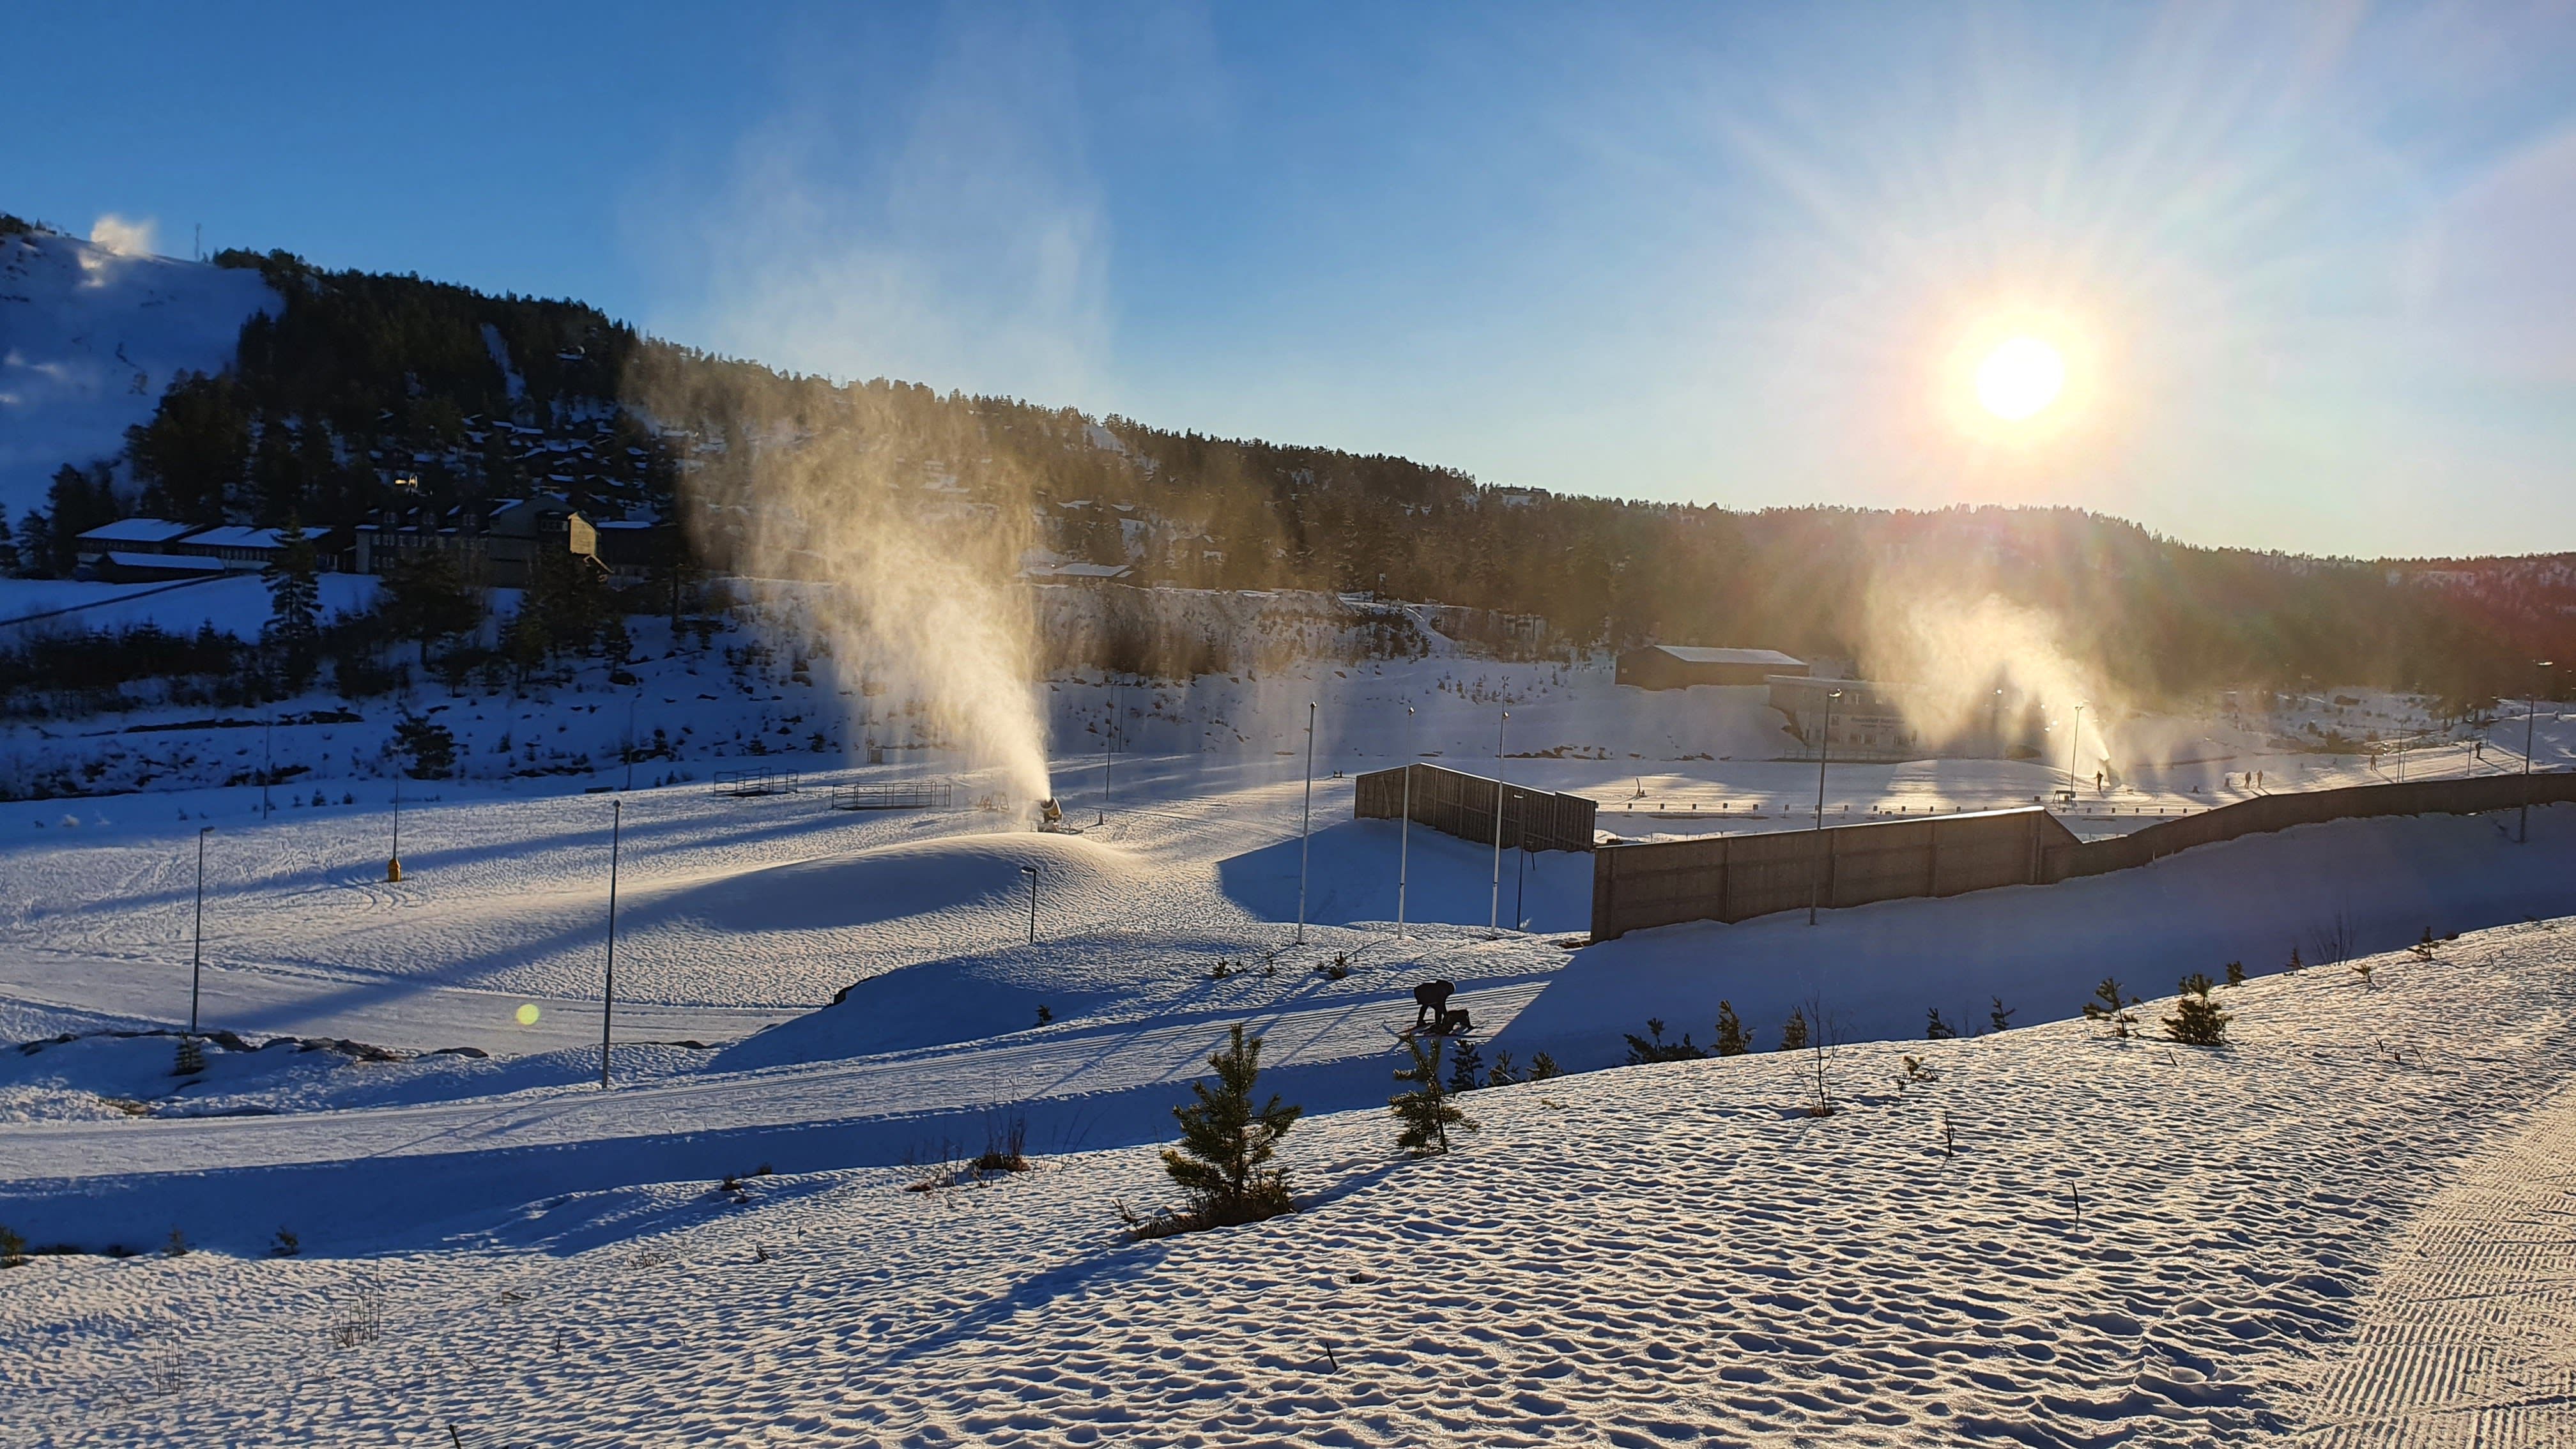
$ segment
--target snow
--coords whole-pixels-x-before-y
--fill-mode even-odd
[[[200,525],[153,518],[136,517],[117,520],[90,529],[77,536],[82,542],[103,543],[126,542],[149,543],[168,543],[196,531]]]
[[[369,1164],[384,1192],[462,1205],[487,1172],[535,1167],[523,1208],[458,1211],[434,1238],[356,1258],[239,1256],[37,1257],[0,1297],[0,1330],[23,1349],[0,1364],[16,1433],[106,1443],[458,1438],[466,1442],[737,1442],[766,1435],[862,1442],[1076,1444],[1108,1437],[1208,1443],[2267,1442],[2297,1439],[2347,1376],[2355,1331],[2410,1310],[2412,1223],[2494,1233],[2555,1197],[2466,1197],[2449,1184],[2506,1180],[2533,1133],[2566,1131],[2576,957],[2557,927],[2509,927],[2379,963],[2373,986],[2319,968],[2222,992],[2239,1017],[2227,1050],[2102,1040],[2071,1022],[1965,1041],[1844,1049],[1828,1066],[1838,1113],[1808,1117],[1807,1060],[1777,1054],[1601,1073],[1471,1095],[1481,1127],[1451,1158],[1405,1163],[1381,1109],[1308,1119],[1284,1146],[1303,1210],[1265,1224],[1137,1245],[1119,1235],[1111,1207],[1165,1196],[1149,1149],[1050,1151],[1036,1172],[942,1192],[902,1191],[928,1169],[807,1170],[790,1137],[702,1141],[694,1175],[560,1193],[538,1157],[476,1152],[467,1138]],[[2426,1394],[2439,1354],[2395,1343],[2377,1381],[2432,1407],[2511,1413],[2522,1386],[2471,1376]],[[280,1182],[238,1235],[311,1234],[318,1201]],[[177,1177],[156,1219],[200,1225],[237,1167]],[[256,1130],[294,1118],[65,1124],[89,1134]],[[2462,1312],[2441,1351],[2465,1352],[2511,1324]],[[1902,1054],[1937,1075],[1905,1084]]]
[[[67,236],[36,233],[0,239],[0,506],[11,519],[42,503],[54,472],[66,464],[83,467],[112,458],[122,449],[126,427],[149,421],[168,386],[181,371],[217,372],[233,362],[241,327],[256,313],[281,314],[284,303],[255,271],[119,252]]]
[[[0,802],[0,1031],[35,1048],[0,1053],[0,1224],[66,1253],[0,1272],[0,1436],[44,1443],[342,1442],[1415,1443],[2419,1442],[2540,1422],[2565,1361],[2554,1166],[2574,1122],[2576,805],[2511,816],[2352,820],[2238,840],[2059,885],[1658,930],[1587,946],[1591,862],[1352,819],[1352,774],[1416,757],[1598,799],[1603,828],[1630,839],[1806,826],[1818,783],[1755,689],[1621,690],[1608,662],[1320,661],[1153,683],[1066,672],[1039,683],[1068,833],[1046,833],[922,733],[906,702],[839,675],[782,611],[704,651],[639,618],[629,685],[595,663],[522,692],[416,681],[396,699],[302,698],[269,711],[174,703],[0,731],[0,764],[92,793]],[[1302,1211],[1274,1223],[1136,1244],[1115,1211],[1169,1200],[1155,1153],[1206,1056],[1238,1022],[1265,1036],[1264,1084],[1309,1110],[1284,1151]],[[2378,780],[2369,759],[2294,749],[2276,728],[2166,717],[2114,732],[2122,778],[2060,816],[2097,835],[2272,789]],[[1550,1057],[1574,1075],[1469,1096],[1481,1126],[1450,1159],[1403,1161],[1383,1108],[1416,981],[1453,980],[1488,1059]],[[1950,759],[1828,767],[1833,819],[2026,805],[2063,778],[2046,763]],[[243,578],[167,589],[55,584],[0,594],[0,615],[206,622],[255,637],[266,590]],[[2110,1041],[2074,1017],[2104,975],[2151,999],[2234,960],[2234,1044],[2209,1052],[2149,1039]],[[1817,1058],[1777,1053],[1623,1069],[1624,1037],[1655,1017],[1705,1043],[1721,999],[1770,1047],[1790,1009],[1822,1011],[1833,1115],[1809,1116]],[[401,882],[387,880],[395,786],[384,744],[407,711],[455,731],[463,778],[401,782]],[[2414,775],[2520,769],[2521,720],[2415,754]],[[952,808],[836,811],[828,786],[956,781]],[[1036,1171],[916,1192],[1023,1123]],[[173,1072],[190,996],[202,840],[205,1067]],[[713,770],[796,771],[802,791],[746,800],[704,788]],[[612,803],[619,834],[615,1003],[602,1004]],[[2013,1030],[1924,1042],[1924,1011],[1978,1030],[2001,996]],[[2568,761],[2576,733],[2551,714],[2532,731],[2543,765]],[[2396,699],[2326,707],[2420,729]],[[1311,816],[1303,750],[1308,701],[1320,705]],[[664,741],[622,790],[627,735]],[[615,1038],[609,1089],[597,1084],[603,1012]]]

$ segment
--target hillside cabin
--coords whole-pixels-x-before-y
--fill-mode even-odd
[[[1649,644],[1622,652],[1616,660],[1615,683],[1653,690],[1678,689],[1702,685],[1761,686],[1774,676],[1804,676],[1811,670],[1806,662],[1772,649]]]

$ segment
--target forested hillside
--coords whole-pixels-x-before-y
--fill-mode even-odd
[[[2528,688],[2531,658],[2576,656],[2564,560],[2391,565],[2185,546],[2115,519],[2064,509],[1955,509],[1920,514],[1815,507],[1744,512],[1483,485],[1461,472],[1406,459],[1202,435],[881,379],[846,386],[660,343],[580,303],[488,295],[416,278],[321,271],[288,254],[232,251],[214,265],[258,271],[286,304],[282,317],[253,316],[228,371],[177,377],[116,459],[66,458],[46,509],[13,519],[18,568],[37,574],[67,568],[69,535],[122,512],[323,528],[392,503],[437,509],[541,489],[561,493],[594,516],[686,519],[702,566],[724,568],[727,532],[698,502],[739,497],[764,452],[834,438],[871,460],[850,488],[919,488],[924,508],[967,502],[990,516],[1027,520],[1029,540],[1065,558],[1132,565],[1136,582],[1223,588],[1310,586],[1540,615],[1567,647],[1652,640],[1769,646],[1870,661],[1873,617],[1914,597],[1999,598],[2039,610],[2114,682],[2147,698],[2217,687],[2333,680],[2427,689],[2464,702]]]

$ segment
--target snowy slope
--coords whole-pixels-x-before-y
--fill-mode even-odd
[[[1475,1093],[1466,1104],[1484,1127],[1446,1160],[1404,1162],[1381,1109],[1307,1119],[1283,1150],[1303,1210],[1271,1223],[1138,1245],[1119,1236],[1112,1207],[1168,1198],[1150,1149],[1071,1154],[983,1188],[903,1192],[920,1171],[783,1172],[722,1191],[713,1171],[657,1185],[544,1195],[430,1245],[349,1258],[40,1256],[0,1292],[0,1390],[14,1442],[909,1443],[913,1444],[2316,1443],[2313,1432],[2410,1398],[2428,1410],[2513,1409],[2519,1385],[2439,1371],[2445,1362],[2491,1363],[2507,1310],[2451,1314],[2439,1344],[2413,1345],[2375,1328],[2423,1293],[2476,1284],[2417,1258],[2476,1216],[2448,1184],[2493,1182],[2540,1130],[2564,1137],[2576,956],[2559,924],[2484,932],[2425,960],[2383,958],[2373,986],[2315,971],[2227,991],[2236,1043],[2220,1051],[2098,1039],[2079,1022],[1905,1048],[1934,1075],[1905,1083],[1897,1046],[1845,1050],[1826,1066],[1838,1113],[1809,1117],[1809,1061],[1780,1054],[1642,1068]],[[2564,1241],[2560,1194],[2486,1195],[2485,1235]],[[459,1181],[418,1157],[374,1164],[434,1200]],[[2370,1404],[2348,1392],[2357,1329],[2388,1370]],[[311,1234],[311,1204],[281,1195],[272,1216]],[[166,1205],[184,1223],[198,1195],[182,1189]]]
[[[241,326],[256,312],[280,313],[284,304],[255,271],[223,268],[158,256],[125,254],[65,235],[34,233],[0,239],[0,504],[12,518],[41,502],[52,474],[66,463],[83,466],[112,457],[122,448],[125,428],[149,420],[162,394],[179,371],[218,371],[232,362]]]

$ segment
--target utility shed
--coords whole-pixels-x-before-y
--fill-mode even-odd
[[[1809,906],[1844,907],[1891,899],[1953,895],[2005,885],[2052,883],[2054,859],[2079,843],[2068,829],[2041,807],[2019,808],[1834,827],[1610,846],[1596,850],[1591,938],[1604,942],[1634,930],[1694,920],[1733,922]]]
[[[1803,676],[1811,672],[1808,663],[1776,650],[1769,649],[1649,644],[1621,652],[1616,662],[1615,683],[1646,689],[1676,689],[1702,685],[1763,685],[1771,676]]]

